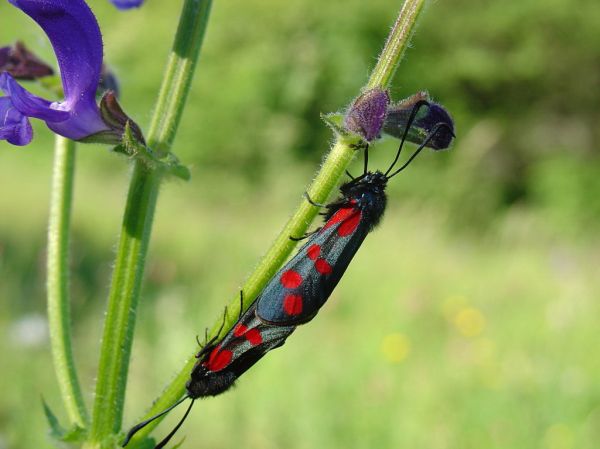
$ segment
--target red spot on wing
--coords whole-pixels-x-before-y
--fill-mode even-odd
[[[280,280],[281,284],[286,288],[291,289],[296,288],[300,286],[302,282],[302,278],[300,274],[293,270],[288,270],[282,274]]]
[[[329,275],[332,271],[332,267],[325,259],[321,258],[317,260],[316,259],[315,266],[316,270],[320,273],[324,275]]]
[[[313,244],[308,248],[307,252],[307,256],[312,260],[316,260],[318,257],[321,251],[321,247],[317,244]]]
[[[239,324],[234,328],[233,335],[236,337],[240,337],[246,333],[248,329],[245,325],[241,324]]]
[[[337,230],[338,236],[344,237],[352,234],[356,229],[361,219],[361,211],[357,210],[344,220],[340,225]]]
[[[301,296],[296,294],[288,294],[284,299],[283,306],[284,310],[287,315],[291,315],[293,316],[301,314],[303,307],[303,301]]]
[[[262,337],[258,329],[254,328],[250,329],[242,324],[238,324],[234,329],[233,333],[235,337],[244,337],[251,345],[255,346],[263,342]]]
[[[245,337],[249,343],[253,346],[260,345],[263,341],[262,337],[258,329],[254,328],[249,330],[245,333]]]
[[[223,349],[218,345],[211,353],[208,360],[204,365],[211,371],[216,372],[221,370],[228,366],[232,359],[233,355],[232,351],[227,350]]]
[[[322,229],[326,229],[336,224],[344,221],[351,216],[357,210],[351,206],[346,208],[341,208],[326,222]]]

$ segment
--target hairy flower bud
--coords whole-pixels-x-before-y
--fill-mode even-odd
[[[344,119],[344,125],[346,129],[360,135],[368,142],[372,141],[379,138],[384,122],[390,100],[388,92],[378,88],[366,91],[354,100]]]
[[[435,150],[448,148],[454,136],[454,123],[448,112],[440,105],[431,101],[427,92],[419,92],[389,107],[383,126],[383,132],[388,135],[401,139],[405,131],[406,126],[414,107],[418,102],[422,102],[426,103],[419,110],[412,125],[407,134],[407,140],[414,143],[421,143],[438,123],[445,123],[449,128],[441,128],[430,141],[427,146]]]

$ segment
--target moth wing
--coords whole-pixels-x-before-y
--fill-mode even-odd
[[[203,363],[210,371],[216,372],[226,369],[235,373],[237,378],[252,366],[269,351],[282,345],[296,327],[290,326],[276,326],[267,324],[256,317],[256,302],[252,305],[222,340],[206,357]]]
[[[279,325],[298,325],[310,321],[328,299],[368,232],[368,225],[362,220],[360,208],[347,208],[341,219],[334,214],[320,231],[314,234],[298,252],[269,282],[258,299],[256,314],[262,321]]]

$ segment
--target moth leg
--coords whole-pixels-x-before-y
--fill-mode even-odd
[[[301,241],[305,239],[310,237],[321,230],[321,227],[318,228],[312,231],[306,233],[302,236],[298,237],[290,236],[289,239],[293,241]]]
[[[215,336],[213,337],[202,346],[201,350],[196,354],[196,358],[201,358],[205,354],[211,349],[218,339],[224,327],[226,321],[227,315],[227,307],[224,308],[223,320],[219,329]],[[205,329],[205,339],[209,338],[208,337],[208,329]]]
[[[317,203],[312,200],[307,191],[305,191],[303,196],[304,196],[307,201],[312,205],[316,207],[323,208],[327,206],[326,204]]]

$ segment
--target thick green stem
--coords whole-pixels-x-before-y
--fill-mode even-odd
[[[164,174],[161,169],[151,169],[138,160],[134,165],[110,291],[100,356],[92,423],[87,447],[113,447],[121,427],[128,371],[137,306],[160,183]],[[170,150],[186,101],[210,12],[211,0],[186,0],[183,7],[175,40],[152,120],[148,138],[149,147],[159,156],[166,156]]]
[[[147,251],[161,176],[161,172],[148,170],[142,162],[136,162],[133,171],[113,276],[110,290],[101,350],[90,439],[101,443],[106,436],[118,433],[121,425],[127,375],[137,307]]]
[[[64,406],[71,424],[81,427],[85,427],[88,417],[79,382],[72,349],[69,280],[69,262],[70,222],[73,192],[76,149],[76,143],[57,134],[55,141],[55,148],[48,231],[47,276],[47,307],[53,362]]]
[[[244,310],[248,307],[289,256],[297,244],[288,237],[303,235],[319,210],[304,199],[244,285]],[[376,87],[387,88],[407,46],[425,0],[407,0],[404,5],[368,81],[364,89]],[[335,142],[311,185],[307,191],[312,200],[319,203],[325,202],[332,193],[356,153],[357,140],[337,135]],[[185,393],[185,383],[189,378],[189,373],[195,361],[194,357],[190,357],[181,370],[150,408],[144,419],[150,417],[173,403]],[[239,297],[237,293],[227,308],[226,322],[222,329],[221,336],[229,330],[239,315]],[[156,420],[136,434],[134,441],[139,441],[155,427],[160,420]],[[209,339],[216,335],[223,322],[223,316],[220,315],[213,326]]]

